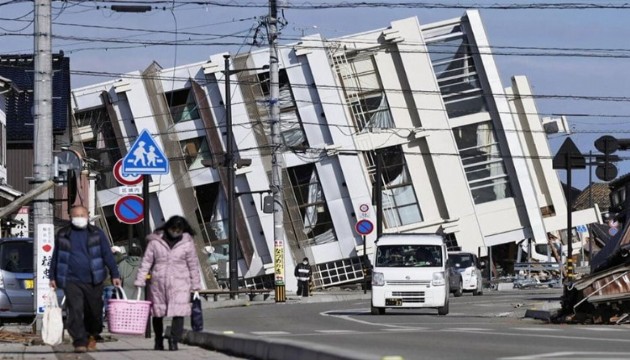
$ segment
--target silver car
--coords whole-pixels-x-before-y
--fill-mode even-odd
[[[0,323],[2,323],[21,318],[32,318],[34,315],[34,290],[33,241],[31,238],[4,238],[0,240]]]

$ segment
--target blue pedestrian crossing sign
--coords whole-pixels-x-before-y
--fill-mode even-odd
[[[145,128],[138,137],[123,160],[122,173],[126,176],[133,174],[152,175],[169,174],[169,163],[167,158],[163,152]]]

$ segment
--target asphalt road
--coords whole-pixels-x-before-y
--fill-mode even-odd
[[[527,291],[488,292],[480,297],[465,295],[459,299],[451,297],[450,313],[446,316],[438,316],[435,310],[388,310],[384,316],[369,315],[369,301],[364,300],[318,303],[302,303],[295,301],[277,304],[273,303],[233,308],[208,309],[205,315],[205,329],[215,331],[289,340],[302,343],[323,345],[338,349],[350,350],[359,354],[408,360],[417,359],[630,359],[630,327],[623,325],[609,326],[559,325],[547,324],[537,320],[523,318],[526,308],[541,307],[546,300],[558,300],[560,290],[533,290]]]

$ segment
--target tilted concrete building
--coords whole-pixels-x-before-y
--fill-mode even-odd
[[[381,157],[383,232],[442,232],[450,245],[486,256],[489,247],[530,238],[545,243],[549,232],[565,228],[567,211],[561,184],[551,165],[552,154],[526,78],[514,77],[508,89],[503,87],[478,11],[468,11],[460,18],[424,25],[415,17],[392,22],[384,28],[334,39],[314,35],[280,47],[280,95],[283,179],[287,290],[295,289],[292,272],[295,262],[307,256],[313,266],[315,285],[322,288],[363,279],[362,255],[371,253],[376,233],[366,236],[366,244],[353,226],[361,219],[377,220],[371,198],[376,184],[376,160]],[[147,128],[170,160],[170,174],[152,177],[150,189],[151,227],[174,215],[184,215],[194,223],[204,242],[215,247],[223,273],[223,256],[230,251],[238,251],[239,276],[247,286],[273,286],[273,215],[262,212],[264,192],[270,189],[271,149],[269,118],[269,51],[263,50],[233,57],[230,95],[225,93],[223,54],[213,55],[206,61],[165,70],[155,63],[142,72],[130,73],[119,79],[73,90],[76,143],[82,142],[88,157],[99,161],[101,174],[97,195],[108,230],[115,241],[127,238],[131,232],[114,218],[114,204],[121,195],[110,171],[115,162],[125,155],[138,133]],[[236,226],[239,249],[229,249],[226,231],[226,172],[220,161],[225,148],[225,96],[230,96],[236,157],[253,160],[250,166],[236,170]],[[573,225],[596,221],[592,209],[574,213]]]

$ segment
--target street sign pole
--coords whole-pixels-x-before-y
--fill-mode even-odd
[[[573,280],[572,247],[573,238],[572,237],[573,232],[572,228],[572,167],[571,154],[567,152],[565,156],[566,156],[567,166],[567,229],[567,278],[570,283]]]
[[[367,261],[366,254],[366,236],[364,235],[362,236],[363,244],[363,260],[362,262],[363,266],[364,284],[363,291],[364,289],[364,294],[366,294],[368,285],[367,276],[368,269],[366,265]]]
[[[143,254],[146,248],[146,236],[148,236],[150,232],[150,222],[149,218],[150,214],[149,197],[149,187],[150,175],[143,175],[143,185],[142,194],[144,202],[143,213],[143,235],[141,243]],[[145,338],[151,338],[151,317],[148,317],[145,332]],[[146,282],[144,294],[144,299],[148,301],[148,294],[149,290],[150,282]]]

